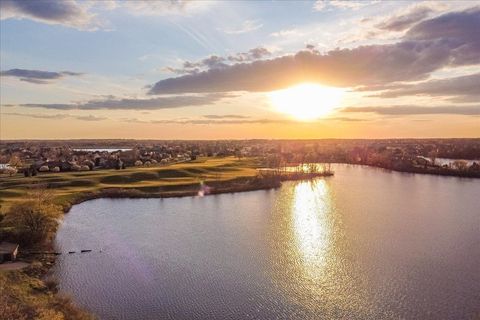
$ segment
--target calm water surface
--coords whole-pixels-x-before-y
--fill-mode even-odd
[[[63,252],[93,249],[91,253],[62,254],[54,270],[62,291],[71,294],[77,302],[104,319],[475,319],[480,315],[480,180],[397,173],[369,167],[336,165],[335,176],[310,182],[289,182],[277,190],[251,192],[191,198],[163,199],[102,199],[90,201],[74,206],[58,232],[56,246]]]

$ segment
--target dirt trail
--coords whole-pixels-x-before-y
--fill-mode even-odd
[[[25,262],[7,262],[5,263],[0,264],[0,271],[19,270],[29,266],[29,264]]]

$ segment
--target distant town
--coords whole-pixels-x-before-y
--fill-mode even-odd
[[[53,172],[84,171],[105,169],[120,170],[129,167],[161,166],[173,163],[192,161],[200,157],[254,157],[262,160],[263,165],[269,167],[277,167],[308,163],[347,163],[374,166],[398,171],[472,177],[480,177],[480,139],[399,139],[361,140],[326,139],[322,140],[226,140],[204,141],[108,140],[36,141],[1,141],[0,146],[0,172],[7,175],[22,174],[26,177]]]

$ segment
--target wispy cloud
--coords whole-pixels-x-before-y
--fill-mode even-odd
[[[345,0],[316,0],[313,7],[315,11],[320,11],[333,8],[343,9],[347,9],[356,10],[368,5],[369,5],[375,2],[371,1],[369,1],[363,0],[365,1]]]
[[[259,29],[263,27],[263,24],[256,20],[246,20],[239,26],[235,28],[228,28],[223,30],[225,33],[230,34],[241,34],[251,32]]]
[[[203,118],[212,119],[246,119],[250,118],[249,116],[239,115],[235,115],[231,114],[229,115],[203,115]]]
[[[189,0],[165,0],[161,1],[149,0],[143,0],[127,1],[122,0],[118,1],[111,1],[109,10],[122,10],[129,14],[135,15],[152,16],[181,15],[188,16],[205,10],[214,4],[214,1],[202,0],[203,1]],[[105,1],[103,0],[99,2]]]
[[[275,32],[271,33],[270,35],[274,37],[296,37],[303,36],[303,32],[295,28],[290,28],[292,29],[285,29]]]
[[[184,125],[188,124],[195,125],[243,125],[247,124],[256,125],[282,124],[289,125],[313,125],[333,121],[344,121],[348,122],[353,121],[367,121],[363,119],[344,117],[335,117],[322,119],[314,121],[302,121],[291,119],[283,119],[261,118],[226,117],[219,116],[218,118],[216,117],[204,119],[171,119],[149,120],[126,118],[122,121],[133,123],[131,122],[146,124],[157,124]]]
[[[55,114],[51,115],[47,114],[42,114],[20,113],[12,113],[7,112],[1,114],[3,115],[16,116],[33,118],[40,119],[51,119],[55,120],[57,119],[59,120],[68,118],[85,121],[100,121],[108,119],[106,117],[102,117],[91,115],[82,116],[66,114]]]
[[[405,30],[418,23],[426,18],[434,11],[432,8],[425,6],[417,6],[412,8],[407,12],[389,17],[375,25],[375,27],[382,30],[393,31],[401,31]]]

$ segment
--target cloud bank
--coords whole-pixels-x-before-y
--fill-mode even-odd
[[[285,88],[300,82],[317,82],[329,85],[345,87],[385,84],[400,81],[412,81],[425,79],[433,72],[442,68],[480,64],[480,38],[477,33],[480,28],[480,6],[464,11],[448,13],[419,23],[412,27],[398,43],[362,46],[350,49],[336,49],[323,54],[313,51],[301,51],[295,54],[264,61],[256,61],[249,63],[240,63],[177,77],[160,80],[150,88],[149,94],[198,93],[238,91],[270,91]]]

